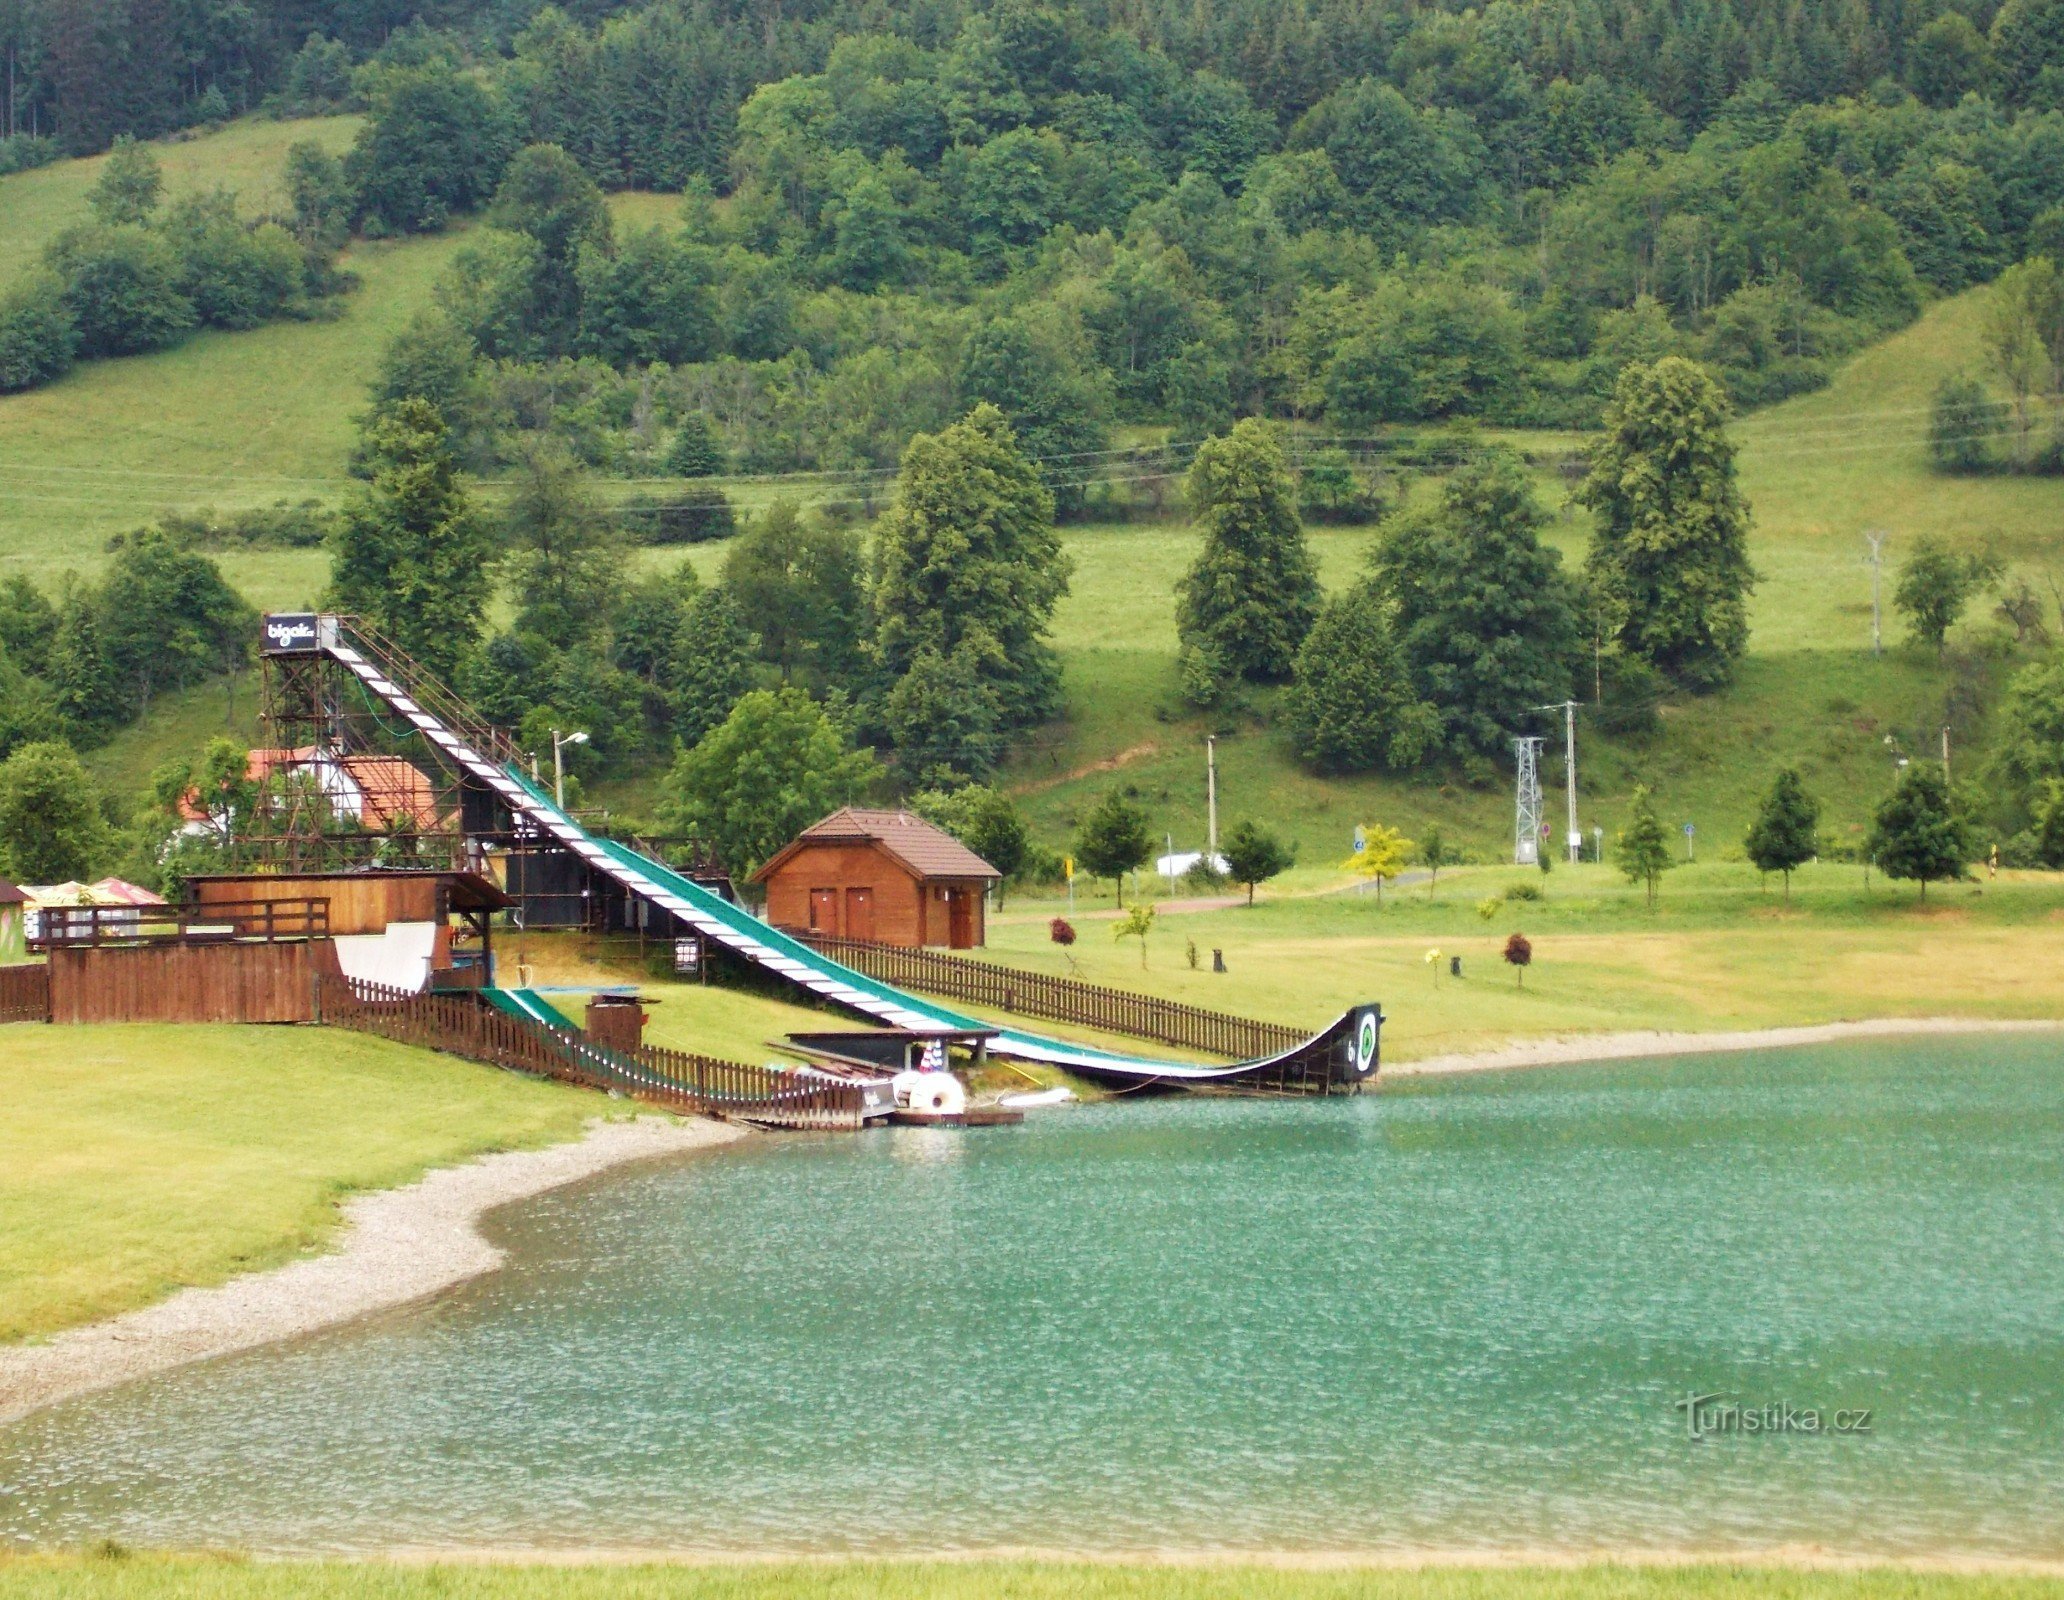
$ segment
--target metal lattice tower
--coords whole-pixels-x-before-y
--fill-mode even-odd
[[[1521,736],[1514,739],[1517,767],[1515,838],[1515,863],[1521,865],[1537,865],[1540,848],[1542,819],[1542,797],[1539,780],[1539,755],[1545,740],[1537,736]]]

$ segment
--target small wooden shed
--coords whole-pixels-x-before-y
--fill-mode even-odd
[[[918,947],[976,948],[985,943],[984,896],[1002,874],[950,834],[910,812],[844,807],[808,828],[753,875],[766,891],[768,921],[780,928],[832,937]]]

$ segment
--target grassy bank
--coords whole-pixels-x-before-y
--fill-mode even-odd
[[[1770,1596],[1791,1600],[2030,1600],[2064,1594],[2064,1580],[2043,1576],[1915,1573],[1896,1570],[1810,1571],[1719,1566],[1649,1567],[1621,1566],[1304,1570],[1248,1565],[1181,1567],[1020,1561],[807,1563],[733,1566],[399,1566],[310,1562],[248,1564],[230,1560],[51,1558],[0,1562],[0,1600],[151,1600],[175,1594],[186,1600],[392,1600],[711,1600],[972,1600],[1000,1595],[1022,1600],[1504,1600],[1731,1600]]]
[[[403,1185],[427,1170],[495,1150],[543,1145],[574,1137],[607,1104],[598,1096],[371,1038],[329,1030],[196,1026],[12,1027],[0,1029],[0,1342],[39,1335],[136,1308],[183,1286],[212,1284],[323,1246],[337,1223],[336,1201],[348,1193]]]
[[[1796,874],[1791,902],[1742,864],[1703,862],[1668,873],[1656,908],[1610,868],[1561,866],[1545,880],[1532,870],[1473,868],[1389,888],[1379,906],[1373,891],[1310,892],[1318,873],[1259,904],[1157,917],[1142,970],[1138,940],[1114,938],[1110,894],[1078,898],[1073,969],[1085,978],[1257,1017],[1317,1027],[1353,1001],[1379,999],[1387,1008],[1386,1057],[1397,1061],[1543,1035],[1631,1030],[1712,1031],[1891,1017],[2049,1018],[2064,1015],[2064,894],[2055,874],[2003,874],[1998,880],[1932,888],[1926,901],[1854,866],[1818,865]],[[1065,902],[1016,900],[990,925],[990,959],[1060,974],[1072,969],[1046,927]],[[1514,930],[1531,939],[1534,957],[1521,987],[1500,953]],[[1447,957],[1463,958],[1462,980],[1447,977]],[[1223,950],[1228,972],[1211,972],[1212,949]],[[1541,899],[1505,899],[1513,887]]]

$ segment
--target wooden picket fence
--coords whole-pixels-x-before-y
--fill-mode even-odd
[[[1068,978],[1000,966],[931,950],[799,933],[794,936],[873,979],[999,1011],[1069,1023],[1217,1055],[1233,1061],[1261,1058],[1293,1048],[1307,1039],[1307,1031]]]
[[[49,971],[47,965],[38,963],[0,966],[0,1023],[27,1022],[48,1023],[51,1017]]]
[[[472,996],[413,993],[343,976],[324,976],[318,986],[319,1021],[532,1074],[631,1096],[672,1110],[795,1128],[830,1130],[856,1129],[863,1124],[867,1094],[860,1084],[812,1079],[782,1068],[737,1062],[645,1045],[629,1050],[601,1048],[575,1028],[558,1029],[497,1010]]]

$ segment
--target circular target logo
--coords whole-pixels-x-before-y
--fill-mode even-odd
[[[1371,1011],[1363,1014],[1358,1024],[1355,1041],[1355,1067],[1358,1075],[1367,1075],[1372,1068],[1376,1059],[1378,1040],[1378,1024],[1376,1014]]]

